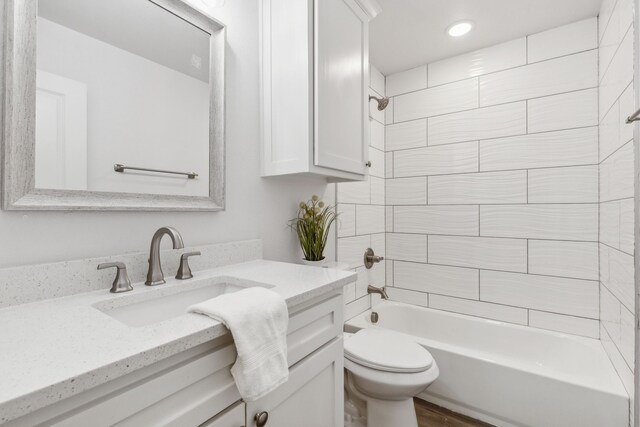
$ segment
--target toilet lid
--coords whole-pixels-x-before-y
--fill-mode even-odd
[[[392,331],[370,328],[366,328],[359,331],[344,342],[345,357],[357,364],[382,371],[390,372],[409,373],[422,372],[430,368],[433,363],[433,358],[427,350],[418,344]]]

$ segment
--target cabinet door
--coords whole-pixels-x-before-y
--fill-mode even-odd
[[[268,413],[267,427],[343,427],[343,345],[341,336],[326,345],[291,368],[289,380],[273,392],[255,402],[247,402],[247,427],[256,427],[255,418],[256,414],[264,411]]]
[[[368,78],[369,74],[368,53],[368,17],[354,0],[316,0],[314,7],[315,80],[314,95],[314,165],[359,174],[365,174],[366,151],[369,138],[368,101]]]

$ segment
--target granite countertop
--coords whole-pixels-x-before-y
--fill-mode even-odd
[[[150,288],[141,283],[135,284],[132,292],[111,295],[108,282],[103,290],[9,307],[0,310],[0,423],[9,421],[147,366],[188,349],[226,334],[228,330],[220,323],[201,315],[186,313],[170,319],[140,327],[127,326],[95,307],[116,306],[127,298],[139,300],[150,299],[192,286],[197,286],[200,280],[226,277],[265,285],[282,296],[290,308],[328,292],[338,289],[355,280],[354,272],[260,260],[195,272],[195,278],[186,282],[168,278],[166,284]]]

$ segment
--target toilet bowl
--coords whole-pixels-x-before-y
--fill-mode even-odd
[[[413,401],[413,397],[420,393],[436,380],[439,374],[438,366],[429,352],[418,344],[392,331],[370,328],[366,328],[345,337],[345,366],[346,374],[345,383],[346,395],[366,416],[366,426],[371,427],[418,427]]]

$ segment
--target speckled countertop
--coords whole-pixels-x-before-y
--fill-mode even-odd
[[[232,280],[247,281],[266,285],[283,297],[291,307],[341,287],[355,280],[354,272],[259,260],[194,273],[197,277],[189,281],[167,280],[166,284],[154,288],[134,283],[134,291],[122,294],[110,294],[108,289],[0,309],[0,424],[19,417],[106,382],[130,373],[229,332],[223,325],[204,316],[186,313],[170,319],[140,327],[131,327],[109,316],[95,307],[117,306],[126,301],[151,299],[191,287],[201,286],[201,280],[228,277]]]

